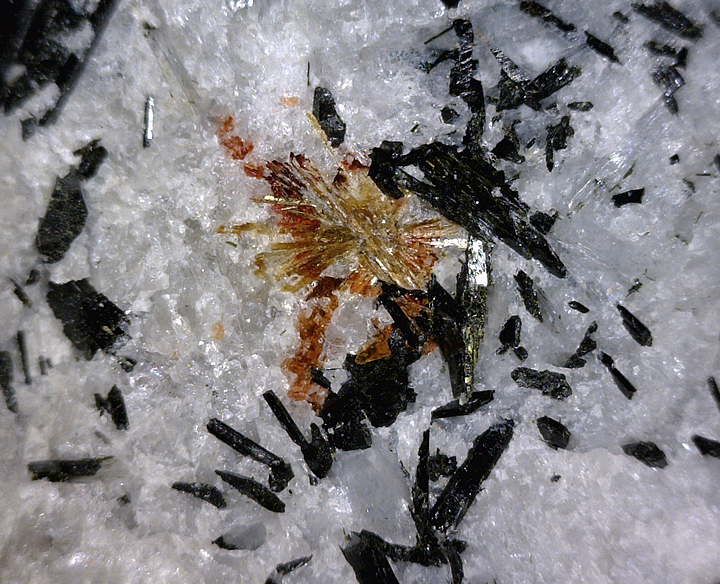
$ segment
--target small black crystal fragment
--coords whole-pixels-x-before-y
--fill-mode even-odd
[[[276,513],[284,512],[285,508],[285,504],[271,491],[265,486],[251,478],[224,471],[216,470],[216,474],[221,477],[221,479],[244,495],[253,500],[263,507]]]
[[[313,114],[329,141],[332,147],[337,148],[344,140],[346,129],[346,125],[337,112],[334,99],[332,95],[328,89],[321,87],[316,87],[314,94],[313,105]]]
[[[710,392],[718,407],[720,410],[720,390],[716,381],[714,377],[710,376],[707,380]]]
[[[96,407],[102,414],[104,411],[109,413],[113,422],[118,430],[127,430],[129,427],[129,421],[125,405],[124,399],[120,390],[117,386],[113,386],[108,394],[107,398],[103,398],[101,394],[94,394]]]
[[[211,542],[222,549],[230,551],[234,551],[239,549],[241,549],[234,544],[226,541],[225,536],[222,535]]]
[[[105,296],[94,289],[87,279],[57,284],[49,281],[48,303],[56,318],[62,321],[64,334],[83,354],[86,359],[90,360],[98,349],[108,353],[117,341],[126,335],[123,327],[128,321],[125,314]]]
[[[528,388],[537,389],[542,391],[543,395],[548,395],[555,399],[561,400],[571,395],[572,391],[563,374],[546,370],[539,371],[524,367],[520,367],[512,371],[511,376],[518,386]]]
[[[639,13],[650,20],[654,21],[667,30],[685,38],[694,39],[700,38],[703,35],[701,29],[680,12],[665,1],[661,2],[656,2],[652,4],[632,4],[633,8]]]
[[[455,8],[459,5],[460,1],[461,0],[441,0],[444,5],[448,8]]]
[[[554,483],[558,482],[561,478],[561,475],[558,475],[556,474],[552,476],[550,480]]]
[[[176,482],[172,485],[172,489],[190,494],[197,498],[207,502],[220,509],[226,508],[226,502],[220,490],[213,486],[202,483],[194,483]]]
[[[644,324],[625,308],[618,303],[617,307],[622,317],[623,325],[637,343],[643,346],[652,346],[652,336],[650,331]]]
[[[312,559],[312,556],[302,557],[285,563],[281,563],[277,565],[272,573],[265,582],[265,584],[281,584],[282,577],[289,574],[298,568],[304,566]]]
[[[455,399],[442,406],[439,407],[432,411],[431,416],[432,420],[464,416],[474,413],[481,407],[491,402],[494,398],[494,392],[490,390],[472,392],[466,403],[461,404],[459,399]]]
[[[223,534],[211,543],[223,549],[231,551],[240,550],[255,551],[267,541],[267,529],[263,523],[255,523],[245,527],[238,526]]]
[[[80,180],[86,180],[92,178],[96,173],[101,163],[107,158],[108,152],[100,143],[100,139],[95,139],[85,146],[73,152],[73,155],[82,157],[77,170],[80,176]]]
[[[691,438],[702,455],[709,456],[716,458],[720,458],[720,442],[699,435],[695,435]]]
[[[127,356],[119,357],[118,360],[120,366],[126,373],[132,372],[137,363],[137,360]]]
[[[547,416],[536,419],[536,423],[544,441],[548,443],[553,449],[565,449],[568,445],[571,434],[567,427],[560,422]]]
[[[641,441],[623,445],[622,449],[624,453],[639,460],[648,466],[654,468],[663,468],[667,466],[668,462],[665,454],[655,443],[648,441]]]
[[[508,349],[517,347],[520,342],[521,328],[522,324],[519,316],[513,314],[506,322],[499,335],[499,339],[501,343],[501,347],[497,350],[497,354],[504,354]]]
[[[670,165],[674,165],[678,163],[680,161],[679,156],[678,154],[675,154],[670,157],[669,156],[669,161]]]
[[[300,446],[305,461],[313,474],[319,478],[324,478],[328,473],[333,463],[332,450],[330,445],[316,424],[311,424],[311,441],[307,441],[283,404],[272,390],[264,392],[263,397],[280,423],[286,431],[293,442]]]
[[[25,292],[22,287],[13,280],[11,280],[13,287],[13,291],[16,296],[21,302],[25,307],[30,308],[32,307],[32,301]]]
[[[678,114],[678,105],[675,96],[676,91],[685,85],[685,81],[675,66],[663,65],[654,70],[651,75],[657,85],[665,89],[664,96],[664,103],[671,113]]]
[[[720,170],[720,154],[716,154],[714,158],[713,157],[713,162],[718,170],[719,172]]]
[[[567,147],[567,140],[574,135],[574,130],[570,125],[570,115],[562,117],[560,122],[555,126],[550,125],[546,127],[547,133],[545,153],[546,157],[546,164],[549,172],[554,168],[554,153]]]
[[[212,418],[207,425],[208,432],[241,454],[248,456],[254,460],[270,468],[269,485],[272,491],[279,492],[283,490],[294,476],[291,466],[280,457],[269,451],[216,418]]]
[[[640,188],[623,192],[613,196],[612,199],[616,207],[621,207],[625,205],[633,203],[641,205],[645,190],[644,188]]]
[[[36,239],[36,244],[44,263],[56,263],[63,258],[73,242],[81,232],[85,224],[88,214],[80,185],[81,178],[78,172],[74,170],[64,177],[57,179],[46,213],[40,224]]]
[[[600,359],[602,364],[605,365],[611,374],[617,386],[626,398],[630,400],[636,391],[636,389],[632,383],[615,367],[613,358],[605,353],[601,353]]]
[[[534,318],[543,323],[543,316],[541,312],[538,295],[533,280],[521,269],[514,277],[517,284],[520,295],[526,309]]]
[[[457,461],[456,457],[446,455],[437,450],[436,454],[429,457],[428,464],[428,472],[429,480],[433,482],[437,481],[442,477],[450,477],[457,469]]]
[[[513,347],[513,351],[516,356],[520,361],[525,361],[528,356],[528,352],[523,346],[519,346],[514,348]]]
[[[568,108],[572,110],[584,112],[590,111],[594,106],[592,102],[586,101],[579,101],[575,102],[568,103]]]
[[[576,30],[576,28],[573,24],[564,22],[549,10],[534,0],[522,0],[520,4],[520,10],[531,16],[542,19],[543,21],[556,27],[563,32],[572,32]]]
[[[612,15],[614,18],[623,24],[626,24],[630,22],[630,19],[626,15],[619,11],[615,11]]]
[[[2,390],[8,410],[14,413],[18,413],[18,405],[14,389],[12,386],[13,372],[13,365],[10,353],[6,351],[0,351],[0,387]]]
[[[576,351],[568,360],[563,367],[570,368],[582,368],[587,362],[582,358],[586,355],[597,348],[597,342],[591,337],[597,330],[598,326],[596,322],[593,322],[587,330]]]
[[[619,64],[622,64],[616,55],[613,48],[608,44],[586,31],[585,32],[587,46],[599,54],[607,58],[612,62]]]
[[[460,117],[456,110],[448,106],[444,106],[441,111],[441,118],[444,124],[452,124]]]
[[[568,306],[573,309],[584,314],[588,313],[589,312],[589,308],[588,308],[581,303],[573,300],[568,302]]]
[[[25,335],[24,331],[20,330],[16,332],[16,339],[21,360],[25,382],[29,386],[32,381],[29,365],[29,360],[26,343]]]
[[[32,476],[32,480],[40,480],[46,478],[51,482],[67,482],[75,478],[95,475],[100,469],[103,462],[112,457],[105,457],[101,458],[90,458],[71,460],[50,460],[31,462],[28,465],[28,469]]]
[[[386,556],[378,547],[373,538],[368,537],[361,533],[353,532],[349,538],[349,544],[340,549],[353,570],[358,584],[399,584]]]
[[[482,434],[475,439],[466,459],[450,479],[430,511],[429,516],[430,523],[438,530],[444,532],[458,525],[477,496],[482,482],[487,479],[502,454],[509,444],[513,434],[514,421],[506,420],[492,426]]]

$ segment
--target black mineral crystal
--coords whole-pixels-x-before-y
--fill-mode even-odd
[[[129,421],[123,396],[119,388],[115,385],[105,398],[99,393],[94,394],[96,407],[101,413],[105,412],[109,413],[113,422],[118,430],[127,430],[129,427]]]
[[[317,87],[314,92],[313,107],[313,114],[326,136],[332,147],[337,148],[344,140],[346,129],[346,125],[337,112],[334,98],[328,89],[321,87]]]
[[[98,350],[110,352],[117,341],[126,336],[124,328],[128,321],[126,314],[105,296],[94,289],[86,279],[57,284],[50,281],[47,301],[56,318],[62,321],[64,334],[89,361]]]
[[[172,489],[190,494],[199,499],[207,502],[218,508],[222,509],[226,507],[226,502],[220,490],[213,486],[202,483],[194,483],[176,482],[172,485]]]
[[[36,480],[47,479],[51,482],[67,482],[73,479],[82,477],[93,476],[101,469],[102,463],[111,457],[104,457],[102,458],[90,458],[71,460],[59,459],[61,460],[50,460],[31,462],[28,465],[28,469],[32,476],[32,480]]]
[[[652,346],[652,335],[649,329],[636,317],[628,310],[618,303],[617,308],[622,318],[623,325],[637,343],[643,346]]]
[[[646,465],[653,468],[663,468],[667,466],[668,462],[665,454],[655,443],[648,441],[642,441],[625,444],[621,447],[624,453],[637,459]]]
[[[263,485],[251,478],[224,471],[216,470],[216,474],[225,482],[241,493],[254,501],[263,507],[275,513],[280,513],[285,511],[285,504],[271,491]]]
[[[547,416],[536,419],[537,426],[544,441],[548,443],[552,447],[556,449],[565,449],[568,445],[571,434],[567,427],[560,422]]]
[[[544,371],[539,371],[524,367],[514,369],[511,374],[512,378],[518,386],[528,388],[537,389],[542,391],[543,395],[548,395],[555,399],[562,400],[568,397],[572,394],[572,390],[563,374],[546,370]]]

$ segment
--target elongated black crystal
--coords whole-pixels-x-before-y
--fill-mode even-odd
[[[172,489],[190,494],[197,498],[207,502],[220,509],[226,508],[226,502],[220,490],[213,486],[202,483],[194,483],[176,482],[172,485]]]
[[[622,448],[624,453],[639,460],[648,466],[654,468],[663,468],[667,466],[668,462],[665,454],[655,443],[648,441],[640,441],[623,445]]]
[[[431,414],[432,419],[440,419],[464,416],[468,415],[476,411],[481,407],[491,402],[494,397],[494,391],[486,390],[472,393],[466,403],[460,403],[459,399],[452,400],[448,403],[433,410]]]
[[[607,43],[602,41],[585,30],[586,42],[587,46],[597,53],[607,58],[612,62],[620,64],[620,60],[616,55],[613,48]]]
[[[568,301],[568,306],[574,310],[575,310],[584,314],[589,312],[589,308],[577,301]]]
[[[546,165],[549,172],[554,168],[554,153],[567,147],[567,140],[574,135],[574,130],[570,125],[570,115],[563,116],[558,124],[546,126],[547,134],[545,154],[546,154]]]
[[[14,389],[12,386],[13,374],[13,365],[10,353],[6,351],[0,351],[0,387],[2,390],[8,410],[14,413],[18,413],[18,404]]]
[[[466,348],[462,329],[463,319],[462,311],[454,299],[437,281],[433,275],[430,281],[428,288],[432,318],[432,336],[439,347],[442,355],[448,365],[453,396],[460,396],[466,392],[465,370]]]
[[[605,353],[601,353],[600,359],[602,364],[605,365],[611,374],[616,385],[627,399],[631,400],[636,390],[636,389],[632,383],[615,367],[613,358]]]
[[[458,525],[475,499],[482,483],[489,475],[512,438],[514,422],[510,420],[506,420],[491,427],[475,439],[464,462],[449,480],[429,514],[430,523],[438,530],[445,531]]]
[[[284,512],[285,508],[285,504],[271,491],[265,486],[251,478],[224,471],[216,470],[216,474],[225,482],[266,509],[278,513]]]
[[[584,112],[590,111],[594,106],[592,102],[586,101],[579,101],[575,102],[568,103],[568,108],[572,110]]]
[[[699,435],[695,435],[691,438],[702,455],[709,456],[716,458],[720,458],[720,442]]]
[[[321,87],[317,87],[314,92],[313,107],[313,115],[316,118],[332,147],[337,148],[344,140],[346,129],[346,125],[337,112],[334,98],[328,89]]]
[[[272,573],[265,582],[265,584],[281,584],[282,577],[309,563],[312,558],[312,555],[303,557],[287,562],[278,564]]]
[[[102,413],[104,411],[110,414],[112,420],[118,430],[127,430],[129,427],[129,421],[125,405],[124,399],[120,390],[117,386],[113,386],[108,394],[107,398],[103,398],[101,394],[94,394],[96,408]]]
[[[620,304],[618,304],[617,308],[621,315],[623,323],[623,325],[637,343],[643,346],[652,346],[652,335],[649,329],[636,317]]]
[[[13,291],[16,296],[22,303],[26,308],[31,308],[33,304],[31,300],[27,294],[19,284],[13,280],[11,280],[13,287]]]
[[[57,284],[50,281],[47,301],[56,318],[62,321],[64,334],[89,361],[98,349],[108,353],[117,341],[125,336],[124,326],[129,322],[125,314],[105,296],[94,289],[86,279]]]
[[[269,483],[271,490],[278,492],[282,491],[294,476],[291,466],[284,460],[219,420],[214,418],[207,423],[207,430],[214,436],[241,454],[248,456],[254,460],[269,467],[270,473]]]
[[[536,423],[544,441],[548,443],[551,447],[556,448],[565,449],[568,445],[571,434],[567,427],[560,422],[547,416],[536,419]]]
[[[628,204],[641,204],[644,194],[645,190],[644,188],[640,188],[623,192],[613,196],[612,198],[613,202],[616,207],[621,207]]]
[[[21,363],[24,375],[25,382],[28,386],[32,383],[32,379],[30,371],[29,357],[27,351],[26,337],[24,331],[20,330],[16,332],[16,339],[21,359]]]
[[[511,376],[518,386],[523,387],[541,390],[543,394],[559,400],[564,399],[572,394],[572,390],[567,382],[564,374],[550,371],[539,371],[524,367],[520,367],[512,371]]]
[[[538,295],[535,285],[531,277],[526,274],[522,269],[514,276],[520,295],[526,310],[535,318],[541,322],[543,322],[543,316],[540,307]]]
[[[531,16],[541,19],[547,23],[554,26],[563,32],[572,32],[576,30],[576,28],[573,24],[565,22],[553,14],[550,10],[533,0],[522,0],[520,3],[520,10]]]
[[[685,38],[692,39],[696,39],[702,37],[702,30],[683,14],[668,3],[664,1],[660,2],[657,1],[652,4],[642,4],[636,3],[632,5],[637,12],[650,20],[654,21],[667,30]]]
[[[328,474],[333,462],[331,447],[316,424],[311,424],[311,440],[307,441],[285,407],[274,392],[270,390],[263,393],[263,397],[280,423],[286,431],[293,442],[300,446],[304,458],[311,471],[319,478],[324,478]]]
[[[707,380],[710,392],[715,402],[720,410],[720,390],[716,381],[714,377],[710,376]]]
[[[102,458],[89,458],[70,460],[59,459],[30,462],[28,465],[28,469],[32,475],[32,480],[39,480],[47,478],[51,482],[67,482],[75,478],[77,478],[95,475],[100,469],[104,461],[111,457],[104,457]]]

